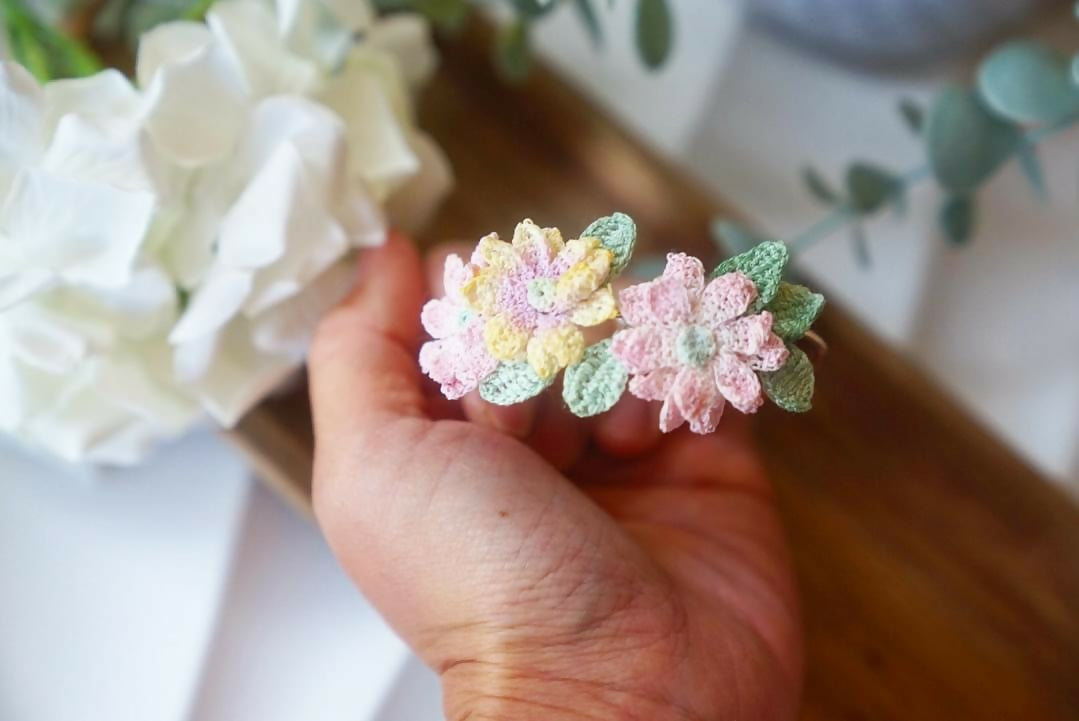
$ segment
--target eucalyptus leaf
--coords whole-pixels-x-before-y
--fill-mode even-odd
[[[902,184],[898,177],[881,167],[866,162],[859,162],[851,165],[848,169],[846,177],[846,185],[852,208],[861,213],[872,213],[891,200],[902,189]]]
[[[963,193],[973,190],[1000,168],[1016,150],[1023,139],[1019,130],[988,112],[974,92],[954,87],[945,90],[935,100],[927,120],[925,136],[930,167],[940,184],[950,191]]]
[[[499,365],[494,372],[486,377],[479,386],[480,397],[489,402],[498,405],[511,405],[523,402],[539,394],[551,384],[551,380],[542,380],[527,362],[504,362]]]
[[[824,306],[825,300],[823,295],[813,292],[804,286],[782,282],[775,296],[766,308],[773,316],[773,331],[782,339],[792,342],[802,338],[816,320]]]
[[[1042,201],[1048,200],[1048,191],[1040,160],[1035,146],[1025,142],[1018,151],[1019,166],[1037,198]]]
[[[636,239],[636,227],[634,221],[627,214],[616,212],[611,215],[600,218],[594,221],[581,233],[581,237],[591,237],[598,238],[603,246],[612,252],[613,256],[611,271],[611,277],[617,276],[625,269],[633,255]]]
[[[898,107],[900,114],[908,128],[915,134],[920,134],[924,127],[925,112],[923,106],[908,98],[900,100]]]
[[[614,406],[622,395],[628,380],[628,372],[622,364],[610,351],[611,339],[606,339],[588,348],[579,362],[568,367],[565,372],[563,382],[563,397],[571,412],[580,417],[589,417],[605,412]]]
[[[778,291],[784,269],[789,257],[789,251],[784,243],[776,241],[765,241],[745,252],[721,262],[712,273],[712,278],[738,270],[752,280],[757,289],[758,296],[753,306],[754,310],[759,310],[772,301]]]
[[[766,395],[778,406],[786,411],[799,413],[811,410],[815,381],[813,366],[806,354],[798,346],[788,345],[789,357],[779,370],[772,372],[763,372],[759,374],[762,387]]]
[[[803,180],[810,193],[818,200],[826,205],[835,205],[840,199],[838,194],[815,168],[811,167],[807,167],[803,169]]]
[[[953,246],[962,246],[967,244],[972,236],[975,222],[974,202],[972,197],[968,195],[955,195],[945,200],[939,215],[940,226],[946,237]]]
[[[603,39],[602,28],[599,21],[596,9],[593,4],[593,0],[574,0],[576,11],[589,35],[590,39],[594,46],[598,47],[602,45]]]
[[[500,28],[496,37],[494,47],[494,60],[496,68],[503,77],[512,82],[520,82],[527,77],[531,69],[532,59],[529,36],[529,28],[527,23],[523,21],[518,21]]]
[[[992,53],[982,64],[978,72],[977,87],[987,107],[1002,118],[1017,124],[1055,124],[1079,113],[1079,89],[1071,80],[1068,56],[1054,49],[1031,41],[1015,41],[1004,45]]]
[[[872,260],[868,244],[868,239],[864,228],[860,223],[856,223],[851,228],[851,242],[856,262],[860,268],[864,270],[870,268],[872,264]]]
[[[768,239],[735,222],[717,217],[712,223],[711,228],[713,238],[725,256],[734,256],[748,251]]]
[[[636,41],[639,54],[645,65],[651,69],[657,69],[663,65],[669,55],[673,41],[673,21],[667,0],[637,0],[636,25]]]

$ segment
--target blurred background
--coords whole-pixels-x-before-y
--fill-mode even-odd
[[[72,719],[214,721],[219,719],[433,721],[441,718],[437,685],[344,578],[314,526],[257,483],[224,441],[206,433],[174,444],[145,467],[78,487],[16,454],[0,453],[0,477],[11,480],[0,514],[0,573],[19,582],[0,604],[0,717],[26,721]],[[927,99],[948,80],[967,78],[980,53],[1003,33],[1031,35],[1074,49],[1078,37],[1060,4],[1021,0],[674,0],[674,52],[658,74],[642,69],[632,42],[632,6],[618,2],[604,15],[605,47],[596,51],[571,7],[560,8],[536,28],[535,52],[647,143],[685,167],[767,232],[785,238],[812,224],[823,212],[803,188],[799,169],[810,163],[834,179],[854,157],[905,169],[921,162],[923,150],[895,113],[899,98]],[[1040,152],[1051,197],[1043,203],[1032,195],[1014,163],[995,176],[982,196],[978,236],[961,250],[944,243],[937,228],[938,193],[929,183],[912,193],[908,218],[873,220],[867,228],[871,262],[863,267],[843,235],[825,239],[797,258],[798,268],[881,337],[916,361],[968,410],[1056,483],[1079,494],[1079,186],[1079,136],[1065,134],[1047,142]],[[85,673],[89,664],[109,673]],[[73,543],[49,543],[59,535]]]

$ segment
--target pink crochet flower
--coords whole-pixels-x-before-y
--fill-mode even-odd
[[[772,313],[745,314],[758,294],[754,283],[740,271],[722,275],[706,284],[702,262],[688,255],[669,253],[664,274],[653,281],[629,287],[619,294],[622,316],[629,327],[614,334],[611,350],[632,376],[627,387],[633,395],[646,400],[663,400],[659,427],[666,433],[687,422],[694,433],[710,433],[716,429],[726,400],[744,413],[755,412],[763,401],[761,384],[755,371],[776,371],[784,364],[789,353],[781,339],[772,332]]]
[[[420,350],[419,359],[421,369],[441,386],[442,393],[448,398],[456,399],[475,389],[484,378],[496,369],[498,361],[487,352],[484,342],[484,321],[469,309],[462,294],[462,287],[474,278],[480,268],[473,264],[465,264],[459,256],[450,254],[445,261],[444,272],[445,297],[431,300],[422,308],[421,321],[425,329],[435,340],[425,343]]]

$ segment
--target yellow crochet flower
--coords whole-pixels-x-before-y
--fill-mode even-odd
[[[528,219],[516,225],[512,243],[503,242],[496,233],[483,237],[476,249],[471,261],[481,269],[461,290],[466,303],[484,319],[484,342],[490,354],[500,361],[527,361],[540,378],[548,380],[565,367],[580,360],[585,348],[585,340],[580,328],[597,325],[618,315],[615,297],[609,283],[613,255],[597,238],[585,237],[565,242],[556,228],[541,228]]]

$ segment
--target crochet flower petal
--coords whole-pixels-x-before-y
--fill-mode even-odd
[[[433,337],[437,339],[445,338],[460,330],[462,317],[468,310],[445,298],[429,300],[423,307],[421,314],[421,322],[425,330]]]
[[[517,253],[512,245],[501,240],[495,232],[482,238],[474,251],[472,258],[473,263],[482,267],[489,267],[499,270],[507,270],[517,264]]]
[[[580,360],[584,352],[585,341],[582,332],[574,325],[565,325],[540,331],[529,340],[527,346],[527,360],[538,376],[544,380],[550,379],[563,368]]]
[[[629,391],[635,396],[643,400],[656,401],[665,400],[669,395],[678,372],[676,369],[662,368],[656,370],[631,377],[628,384]]]
[[[609,250],[597,247],[586,252],[583,258],[572,266],[558,278],[555,291],[556,297],[561,303],[572,306],[586,299],[608,280],[613,256]]]
[[[690,290],[686,288],[681,277],[674,274],[666,274],[648,284],[648,305],[652,321],[667,325],[680,325],[689,323],[692,319],[691,300]]]
[[[665,400],[661,408],[659,422],[659,426],[662,432],[666,433],[675,430],[683,424],[685,420],[672,395]]]
[[[571,240],[565,243],[563,250],[559,253],[552,267],[552,271],[557,274],[565,273],[571,267],[585,258],[589,252],[600,247],[600,242],[598,238],[590,237],[585,237]]]
[[[759,371],[776,371],[785,364],[789,356],[789,351],[781,338],[772,332],[754,357],[749,360],[750,367]]]
[[[493,315],[499,313],[499,291],[501,283],[501,279],[494,271],[489,270],[479,273],[461,287],[461,294],[466,303],[474,310],[485,316]]]
[[[771,334],[772,316],[770,312],[765,311],[760,314],[746,316],[729,321],[718,327],[717,332],[722,346],[732,352],[752,357],[758,353]]]
[[[449,254],[445,260],[443,274],[443,290],[447,297],[454,302],[463,304],[464,300],[462,293],[463,286],[475,276],[475,267],[465,264],[461,257],[455,254]]]
[[[529,220],[524,220],[516,226],[512,242],[513,247],[517,249],[527,264],[536,268],[548,268],[564,247],[564,243],[560,231],[556,228],[541,228]]]
[[[503,361],[518,360],[525,351],[529,343],[529,334],[515,327],[508,316],[499,314],[488,319],[483,330],[484,342],[489,353],[496,358]]]
[[[704,287],[704,268],[700,260],[684,253],[668,253],[667,258],[667,263],[662,276],[678,279],[682,285],[695,300]]]
[[[749,365],[733,354],[721,353],[712,367],[715,375],[715,382],[723,396],[728,400],[740,411],[744,413],[751,413],[756,411],[763,402],[762,391],[760,381]]]
[[[643,373],[660,368],[671,367],[678,365],[675,349],[676,331],[656,326],[640,326],[625,329],[615,333],[612,339],[611,352],[626,368],[631,373]]]
[[[707,368],[683,368],[678,373],[672,386],[671,396],[677,405],[683,417],[689,422],[691,430],[696,433],[710,433],[715,430],[722,414],[724,399],[716,387],[715,380]]]
[[[649,290],[650,282],[646,282],[624,288],[618,294],[620,314],[629,326],[636,326],[645,325],[655,320],[651,312],[649,298]]]
[[[702,293],[697,317],[703,322],[715,326],[740,316],[747,311],[750,305],[757,298],[757,289],[751,280],[740,272],[736,271],[719,276],[710,282]]]
[[[430,377],[441,385],[441,390],[447,398],[456,399],[475,389],[483,378],[490,374],[497,365],[497,361],[483,350],[480,334],[480,324],[476,324],[460,334],[444,340],[429,341],[421,347],[419,358],[421,369]]]
[[[608,286],[604,286],[592,294],[588,299],[577,305],[570,316],[570,320],[579,326],[588,327],[594,326],[616,317],[617,313],[617,306],[612,289]]]

